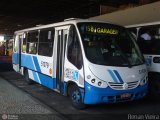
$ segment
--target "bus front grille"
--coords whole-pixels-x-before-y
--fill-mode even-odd
[[[117,90],[123,90],[128,89],[132,89],[136,88],[139,84],[139,81],[135,81],[133,82],[122,83],[118,83],[110,82],[108,83],[111,88]]]

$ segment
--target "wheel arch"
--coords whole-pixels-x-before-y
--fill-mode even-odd
[[[69,90],[72,85],[78,86],[76,82],[72,81],[68,81],[66,85],[66,95],[69,96]]]
[[[83,98],[83,94],[82,96],[81,91],[79,87],[76,82],[70,81],[67,83],[67,96],[69,96],[71,101],[72,101],[72,105],[76,108],[79,109],[83,109],[87,106],[84,104]],[[76,96],[75,98],[73,97]],[[77,96],[78,94],[78,98]]]

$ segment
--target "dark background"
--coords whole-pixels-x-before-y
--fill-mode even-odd
[[[123,5],[131,4],[140,5],[149,3],[157,1],[158,0],[1,0],[0,3],[0,34],[9,34],[13,35],[14,31],[26,28],[35,26],[41,24],[47,24],[56,22],[61,21],[68,18],[88,18],[94,16],[100,15],[101,13],[101,6],[110,6],[116,8]]]

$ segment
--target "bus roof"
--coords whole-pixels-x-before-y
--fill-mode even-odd
[[[56,23],[44,25],[34,27],[21,30],[15,31],[15,34],[29,31],[34,30],[43,29],[44,28],[53,27],[65,25],[70,24],[75,24],[81,22],[98,22],[103,23],[114,24],[112,23],[106,22],[97,20],[83,19],[65,19],[64,21]]]
[[[160,25],[160,21],[155,21],[157,22],[151,22],[140,24],[136,24],[124,26],[127,28],[136,27],[146,26],[155,25]]]

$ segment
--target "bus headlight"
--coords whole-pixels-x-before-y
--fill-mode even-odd
[[[102,81],[98,79],[93,78],[93,79],[90,80],[92,84],[93,85],[97,87],[103,88],[107,88],[108,86],[107,82],[103,81]]]
[[[102,84],[102,82],[100,80],[98,83],[98,86],[101,86]]]
[[[91,79],[91,76],[89,75],[88,74],[87,79]]]
[[[92,79],[91,82],[94,83],[95,83],[95,79]]]

